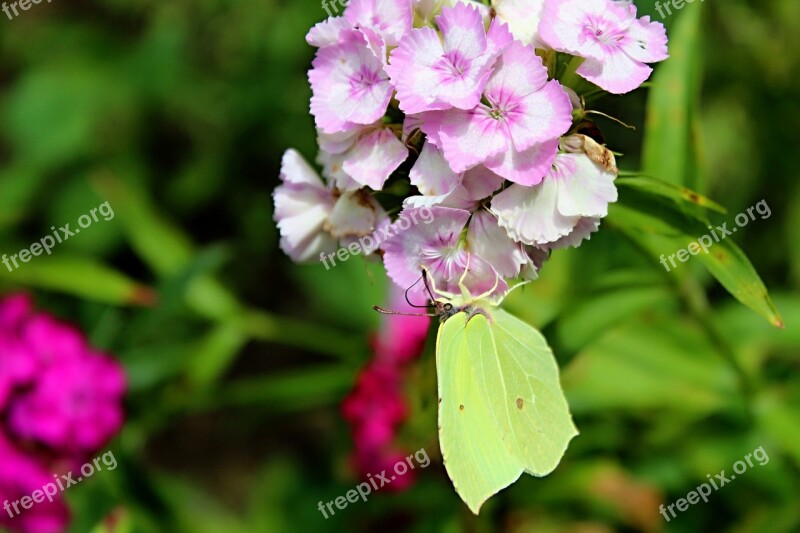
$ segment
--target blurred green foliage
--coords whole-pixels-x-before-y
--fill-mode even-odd
[[[649,89],[596,102],[596,108],[637,126],[634,133],[601,118],[598,122],[623,167],[697,190],[727,208],[728,215],[704,214],[718,224],[765,198],[773,216],[750,224],[734,237],[764,281],[787,328],[782,331],[733,299],[696,260],[668,275],[651,253],[645,234],[625,230],[623,211],[639,197],[621,185],[622,202],[603,230],[578,250],[556,252],[537,281],[509,299],[508,308],[545,332],[563,368],[562,377],[580,432],[555,474],[543,479],[524,478],[487,504],[479,518],[472,517],[455,494],[437,458],[433,359],[429,348],[407,381],[414,412],[401,437],[408,449],[426,448],[434,460],[410,492],[378,495],[324,520],[316,506],[343,494],[357,483],[346,463],[351,444],[337,406],[369,355],[368,336],[379,323],[370,306],[384,302],[386,282],[380,265],[351,261],[331,270],[293,265],[279,252],[269,196],[277,184],[280,154],[291,145],[313,160],[315,144],[306,72],[314,53],[302,37],[325,13],[315,2],[101,0],[97,2],[39,4],[12,21],[0,20],[0,253],[12,254],[107,200],[116,214],[13,272],[0,268],[0,288],[34,290],[41,305],[80,325],[98,346],[115,352],[130,372],[129,422],[114,447],[121,466],[71,490],[67,495],[75,510],[74,532],[90,531],[114,508],[120,513],[117,531],[463,531],[796,531],[800,529],[800,373],[800,250],[800,181],[792,153],[800,123],[800,49],[793,45],[800,30],[800,3],[793,0],[730,0],[689,4],[667,20],[673,58],[658,67]],[[771,458],[666,524],[657,505],[671,503],[761,445]],[[636,1],[641,11],[659,19],[652,2]]]

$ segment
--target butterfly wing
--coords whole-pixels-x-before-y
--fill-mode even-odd
[[[487,397],[474,371],[467,345],[467,314],[462,312],[450,318],[439,328],[436,353],[439,405],[439,442],[446,469],[458,494],[474,513],[478,514],[480,507],[488,498],[517,480],[523,471],[523,464],[512,455],[502,441],[497,426],[486,401]]]
[[[561,460],[571,439],[578,434],[571,417],[559,380],[559,372],[556,360],[544,337],[534,328],[500,309],[493,308],[490,320],[482,314],[475,314],[466,325],[466,345],[481,397],[485,399],[489,411],[505,447],[530,475],[543,476],[553,471]]]

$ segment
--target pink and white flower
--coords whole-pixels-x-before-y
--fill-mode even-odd
[[[568,130],[572,122],[572,106],[568,96],[557,81],[548,81],[547,71],[533,49],[515,41],[505,49],[484,89],[484,96],[489,105],[481,103],[471,110],[450,110],[442,116],[439,136],[445,157],[453,171],[462,172],[481,164],[508,180],[524,185],[534,185],[541,181],[554,159],[558,148],[558,138]]]
[[[387,71],[396,87],[400,108],[408,114],[453,108],[472,109],[480,100],[482,91],[491,72],[491,68],[500,51],[487,36],[481,16],[477,9],[459,2],[455,7],[444,7],[436,20],[442,38],[431,26],[412,30],[392,53]]]
[[[321,253],[335,251],[337,242],[324,230],[324,226],[334,206],[335,202],[332,191],[327,188],[314,170],[297,151],[290,149],[285,152],[282,161],[280,178],[283,183],[273,193],[275,208],[274,216],[281,234],[280,247],[295,262],[305,262],[313,259]]]
[[[495,295],[504,294],[509,287],[491,265],[468,248],[466,238],[461,238],[471,214],[464,210],[441,207],[432,207],[433,221],[429,224],[415,226],[405,231],[395,232],[395,236],[383,243],[384,263],[390,278],[403,289],[412,287],[409,296],[420,303],[429,299],[420,280],[423,267],[427,270],[436,289],[450,294],[461,294],[461,283],[474,297],[491,292]]]
[[[340,33],[340,39],[338,43],[322,47],[318,50],[308,75],[312,90],[311,111],[315,118],[317,127],[326,133],[335,133],[347,130],[359,124],[364,125],[372,124],[381,118],[385,113],[393,92],[393,87],[384,69],[384,60],[370,47],[369,40],[363,31],[347,30]]]
[[[318,140],[322,149],[331,154],[340,155],[334,160],[341,165],[335,169],[340,170],[355,183],[362,187],[366,186],[376,190],[381,190],[386,180],[408,157],[408,149],[397,137],[393,131],[379,121],[374,124],[363,126],[353,126],[334,134],[327,134],[322,131],[318,131]],[[341,189],[351,190],[353,184],[339,176],[339,181],[346,186]]]
[[[668,58],[666,30],[661,23],[651,21],[649,17],[636,18],[637,11],[634,5],[605,0],[546,0],[539,28],[539,35],[551,48],[586,59],[575,72],[605,90],[617,94],[627,93],[637,88],[650,77],[653,69],[645,63],[655,63]]]
[[[350,0],[343,17],[354,27],[367,28],[379,34],[388,46],[396,46],[400,41],[412,28],[412,8],[410,0]]]
[[[416,186],[422,195],[408,197],[403,204],[413,207],[431,207],[437,205],[472,211],[478,207],[481,201],[487,198],[502,186],[504,179],[483,166],[477,166],[463,173],[456,173],[451,170],[441,151],[430,143],[426,142],[418,159],[410,172],[410,183]]]
[[[500,226],[504,227],[512,239],[525,244],[540,246],[555,242],[570,235],[576,228],[583,218],[604,218],[607,214],[608,204],[617,200],[617,192],[614,184],[615,174],[593,161],[585,154],[559,154],[551,170],[541,184],[531,187],[514,185],[492,198],[491,210],[498,218]]]

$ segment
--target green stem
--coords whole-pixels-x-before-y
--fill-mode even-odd
[[[559,80],[561,84],[574,90],[577,92],[584,80],[578,75],[576,71],[584,61],[584,58],[574,56],[566,65],[564,70],[559,77]]]

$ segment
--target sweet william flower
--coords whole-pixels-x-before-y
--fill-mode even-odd
[[[617,200],[617,193],[614,181],[616,175],[591,159],[584,153],[558,155],[549,173],[541,183],[532,187],[513,185],[495,196],[491,203],[491,210],[498,218],[499,224],[505,228],[511,238],[524,244],[541,246],[556,242],[570,235],[584,218],[601,218],[607,216],[608,204]],[[581,225],[582,236],[588,227]]]
[[[344,30],[339,35],[339,42],[319,48],[308,75],[312,91],[311,112],[315,119],[317,127],[326,133],[335,133],[347,130],[358,124],[365,125],[371,124],[380,119],[385,113],[393,92],[393,87],[384,69],[384,60],[370,45],[370,40],[364,32],[356,30]]]
[[[13,445],[1,431],[0,434],[0,504],[15,502],[26,496],[30,497],[34,491],[41,490],[44,485],[53,481],[52,475],[46,466],[31,456],[22,452]],[[52,502],[45,500],[26,510],[17,504],[20,514],[16,516],[12,507],[8,507],[15,516],[9,516],[8,509],[0,509],[0,528],[18,533],[61,533],[67,529],[69,522],[69,510],[61,497],[58,494]]]
[[[388,275],[399,287],[410,288],[409,297],[418,302],[426,302],[429,298],[420,280],[423,267],[427,270],[432,283],[437,290],[457,295],[462,295],[461,283],[472,296],[490,295],[495,296],[504,294],[509,287],[489,263],[471,250],[462,235],[470,218],[470,211],[443,207],[432,207],[431,211],[433,215],[432,223],[413,227],[404,231],[395,231],[393,237],[382,244],[384,262]],[[413,217],[409,210],[404,210],[407,215]]]
[[[417,187],[422,194],[418,196],[411,196],[404,201],[404,205],[411,207],[431,207],[437,205],[473,211],[481,201],[500,188],[505,180],[501,177],[482,166],[475,167],[463,173],[455,173],[450,168],[441,151],[429,142],[425,142],[419,157],[410,171],[410,182]]]
[[[383,315],[382,326],[373,344],[373,360],[359,373],[355,386],[342,403],[342,415],[350,424],[355,447],[353,455],[356,469],[362,477],[380,472],[394,465],[396,461],[408,455],[399,453],[395,439],[398,428],[408,416],[409,409],[403,394],[403,367],[421,355],[427,334],[429,322],[423,318],[397,315]],[[406,302],[403,290],[392,286],[389,307],[397,311],[414,312],[413,308]],[[395,490],[401,490],[413,484],[413,476],[401,476],[392,485]]]
[[[105,355],[89,351],[87,346],[83,355],[75,358],[60,357],[40,367],[38,377],[31,388],[16,398],[9,410],[9,425],[14,434],[20,438],[40,442],[67,454],[81,456],[91,453],[106,444],[120,429],[124,420],[120,402],[126,389],[125,375],[117,363]],[[64,325],[51,330],[51,336],[58,336]]]
[[[375,190],[381,190],[387,179],[408,157],[408,148],[397,137],[394,132],[380,122],[365,126],[354,126],[335,134],[327,134],[318,130],[318,141],[322,150],[328,154],[322,158],[329,178],[336,180],[337,187],[341,190],[351,190],[362,187],[369,187]]]
[[[650,77],[653,69],[646,64],[662,61],[668,58],[666,30],[662,24],[650,21],[650,17],[636,18],[636,8],[633,4],[621,3],[610,0],[546,0],[539,28],[539,35],[548,45],[556,50],[585,58],[584,62],[577,69],[576,73],[610,93],[624,94],[637,88]]]
[[[354,27],[362,27],[370,29],[380,35],[388,46],[396,46],[401,39],[412,29],[412,8],[410,0],[350,0],[344,14],[344,18]]]
[[[392,53],[387,70],[396,88],[400,108],[407,114],[452,108],[471,109],[478,103],[494,62],[505,43],[501,41],[495,24],[490,31],[493,37],[487,37],[482,18],[478,10],[459,2],[455,7],[444,7],[436,19],[441,36],[430,26],[412,30]]]
[[[324,230],[324,226],[335,205],[333,194],[324,184],[312,167],[307,163],[297,151],[291,149],[286,151],[282,159],[280,179],[283,183],[273,193],[275,207],[274,216],[281,234],[280,247],[295,262],[303,262],[315,259],[321,253],[329,253],[336,250],[336,240]]]
[[[558,149],[558,138],[568,130],[572,123],[572,105],[568,96],[557,81],[548,81],[547,70],[532,48],[515,41],[504,49],[483,92],[487,104],[481,103],[469,111],[455,109],[444,112],[440,118],[439,135],[444,155],[454,172],[462,172],[481,164],[508,180],[525,185],[534,185],[541,181],[554,159]]]

